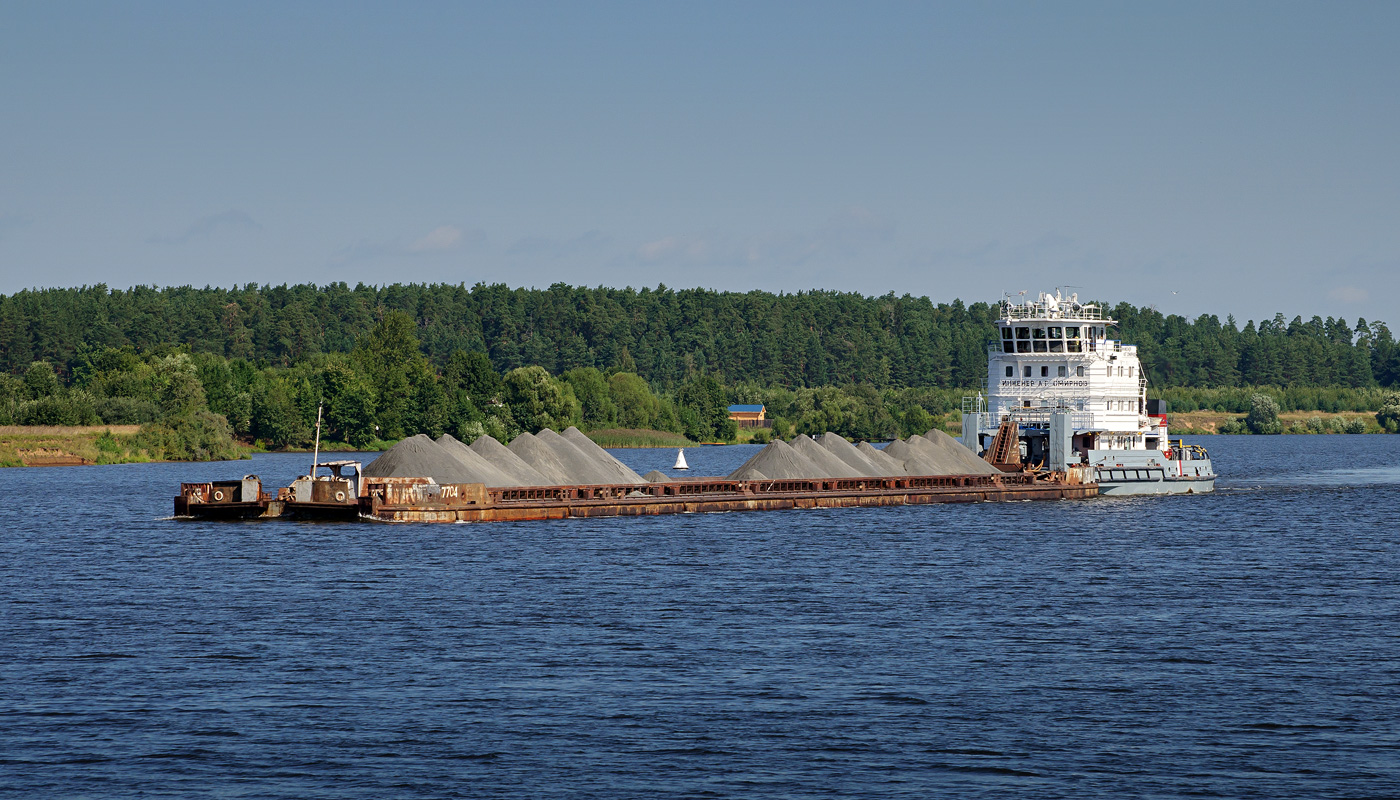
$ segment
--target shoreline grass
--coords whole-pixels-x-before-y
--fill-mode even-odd
[[[695,446],[693,442],[681,434],[648,429],[613,428],[590,431],[586,435],[598,445],[605,448],[642,448]]]

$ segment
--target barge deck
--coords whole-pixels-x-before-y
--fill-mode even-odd
[[[939,503],[1079,499],[1097,497],[1098,487],[1087,468],[1073,467],[1064,472],[1028,472],[987,475],[906,476],[882,478],[742,481],[708,478],[635,485],[624,484],[493,488],[478,484],[438,484],[422,478],[302,478],[274,493],[264,493],[256,475],[237,481],[183,484],[174,504],[176,516],[203,519],[257,519],[364,520],[390,522],[486,522],[718,512],[915,505]]]

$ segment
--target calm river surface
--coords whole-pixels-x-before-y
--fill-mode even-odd
[[[258,474],[280,486],[305,469],[309,456],[266,456],[240,463],[0,470],[0,797],[833,797],[1397,797],[1400,786],[1400,436],[1203,437],[1224,477],[1215,496],[732,514],[484,525],[202,523],[167,520],[180,481]],[[753,448],[697,448],[686,453],[695,474],[732,470]],[[675,451],[616,451],[640,472],[670,465]]]

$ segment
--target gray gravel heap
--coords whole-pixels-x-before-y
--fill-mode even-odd
[[[367,477],[429,477],[439,484],[458,483],[482,483],[482,478],[470,470],[467,465],[425,435],[420,434],[402,440],[366,466],[361,473]]]
[[[832,478],[853,478],[868,477],[864,472],[855,468],[809,437],[801,434],[794,438],[790,444],[796,451],[809,459],[819,467],[822,473],[811,477]]]
[[[444,434],[436,441],[437,445],[462,463],[470,472],[478,477],[477,481],[491,487],[516,486],[522,485],[461,442],[449,434]]]
[[[528,432],[523,432],[514,438],[507,449],[519,457],[547,479],[547,485],[569,485],[573,483],[567,468],[550,447]]]
[[[957,462],[953,454],[939,447],[918,434],[909,437],[903,441],[926,461],[937,466],[940,472],[932,474],[961,474],[966,472],[965,467]]]
[[[571,426],[563,432],[562,436],[595,461],[609,478],[607,482],[617,484],[639,484],[647,481],[590,439],[575,427]]]
[[[614,482],[610,473],[602,468],[595,460],[557,432],[546,428],[534,435],[537,441],[549,448],[558,458],[565,470],[569,484],[606,484]]]
[[[551,480],[539,472],[497,440],[488,435],[480,437],[472,442],[470,449],[477,453],[520,486],[545,486],[554,484]]]
[[[828,431],[814,441],[865,477],[885,477],[897,474],[902,474],[902,470],[898,473],[888,471],[888,467],[878,466],[873,462],[860,450],[844,438]]]
[[[924,458],[922,453],[903,440],[896,439],[884,448],[884,453],[900,462],[908,475],[921,476],[951,474],[943,469],[942,465]]]
[[[908,474],[903,463],[865,441],[855,447],[866,458],[879,469],[881,476],[899,476]]]
[[[772,480],[788,480],[809,479],[825,477],[820,467],[809,459],[781,440],[774,440],[728,476],[734,480],[748,479],[740,476],[747,470],[753,470]]]
[[[1000,473],[1000,470],[993,466],[977,455],[955,438],[940,429],[931,429],[924,437],[934,445],[948,452],[951,458],[959,464],[965,474],[989,474]]]
[[[658,482],[667,482],[672,479],[664,473],[658,470],[652,470],[641,477],[643,477],[645,481],[653,483]]]
[[[764,481],[768,480],[767,476],[755,469],[749,468],[743,468],[727,477],[730,480],[753,481]]]

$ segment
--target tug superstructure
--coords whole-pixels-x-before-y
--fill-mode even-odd
[[[987,393],[963,401],[963,444],[1003,467],[1028,465],[1058,472],[1076,464],[1093,467],[1101,495],[1213,492],[1216,475],[1205,449],[1169,440],[1166,403],[1147,398],[1147,381],[1135,347],[1112,337],[1116,321],[1105,317],[1098,305],[1079,302],[1077,294],[1065,295],[1041,293],[1036,299],[1002,299],[997,338],[989,345]]]

